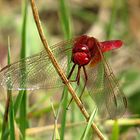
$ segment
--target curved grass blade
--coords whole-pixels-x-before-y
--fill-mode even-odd
[[[61,110],[58,110],[57,115],[54,108],[53,102],[51,100],[51,104],[54,116],[55,120],[54,127],[53,137],[52,140],[60,140],[60,137],[58,129],[58,122],[57,124],[58,120],[58,116],[60,112],[59,111]]]
[[[81,138],[81,140],[86,140],[90,129],[91,127],[91,125],[93,121],[97,111],[97,108],[95,108],[92,113],[89,120],[85,130]]]
[[[15,140],[15,133],[14,120],[14,109],[12,95],[12,91],[11,90],[7,90],[8,95],[10,99],[9,115],[9,124],[10,126],[9,131],[10,135],[10,139]],[[10,42],[9,40],[9,44],[8,47],[9,45],[8,50],[8,64],[10,64]]]
[[[1,140],[7,140],[8,138],[9,132],[10,134],[10,139],[15,140],[15,136],[14,121],[14,111],[12,97],[12,92],[11,90],[7,90],[7,98],[5,110],[4,117],[3,121],[2,130]],[[10,64],[10,41],[8,36],[8,64]],[[9,77],[9,82],[11,78],[10,79],[10,74]],[[9,124],[8,122],[9,120]],[[8,127],[9,125],[9,129]]]

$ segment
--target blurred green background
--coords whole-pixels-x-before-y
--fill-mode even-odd
[[[132,140],[139,140],[140,138],[140,85],[140,18],[140,0],[117,0],[119,1],[111,0],[87,0],[89,1],[81,0],[61,0],[57,1],[47,0],[36,1],[43,28],[45,32],[49,45],[54,45],[60,41],[74,37],[79,35],[86,34],[94,37],[101,41],[113,39],[121,39],[124,43],[123,47],[110,53],[108,59],[109,63],[118,79],[128,100],[128,106],[126,114],[124,115],[124,119],[116,124],[110,121],[101,122],[99,116],[95,117],[95,121],[107,139]],[[43,47],[39,37],[33,17],[29,1],[27,1],[27,11],[24,11],[25,1],[15,0],[0,0],[0,68],[4,67],[7,63],[8,45],[8,36],[10,37],[11,51],[11,62],[17,61],[20,57],[21,44],[23,43],[23,18],[25,13],[27,14],[26,31],[26,56],[31,56],[31,55],[41,51]],[[48,91],[40,90],[28,92],[27,97],[27,114],[26,118],[27,122],[26,139],[29,140],[47,140],[52,138],[54,132],[53,127],[54,121],[54,117],[50,101],[50,98],[53,98],[54,108],[57,110],[60,103],[62,93]],[[75,139],[80,139],[85,129],[86,125],[83,123],[84,119],[76,105],[72,102],[71,109],[66,112],[66,127],[63,132],[59,130],[60,135],[66,140]],[[6,91],[1,88],[0,95],[0,134],[2,129],[3,116],[5,108],[6,96]],[[16,139],[24,139],[19,128],[19,113],[14,117],[15,129],[15,135]],[[85,96],[83,99],[90,113],[93,109],[93,103],[89,96]],[[87,139],[98,139],[95,133],[89,130]],[[62,124],[63,119],[64,119],[61,113],[58,120],[58,124]],[[12,95],[17,95],[14,91]]]

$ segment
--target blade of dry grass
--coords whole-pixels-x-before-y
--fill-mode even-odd
[[[79,108],[81,112],[84,116],[85,117],[87,122],[88,122],[90,117],[88,113],[84,107],[80,100],[73,89],[66,76],[58,64],[52,52],[49,47],[43,31],[39,17],[38,11],[34,0],[30,0],[33,13],[34,18],[36,23],[39,34],[45,49],[46,49],[46,52],[57,72],[66,86],[68,87],[68,89],[76,103]],[[103,135],[94,123],[92,123],[92,125],[93,131],[94,129],[100,139],[102,140],[104,139]]]

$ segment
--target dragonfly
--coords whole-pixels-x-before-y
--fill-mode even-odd
[[[115,40],[105,41],[99,42],[96,38],[87,35],[83,35],[67,41],[63,41],[52,46],[50,46],[55,57],[60,66],[66,75],[70,82],[75,82],[78,87],[83,83],[83,89],[80,96],[81,98],[84,91],[87,90],[91,96],[98,108],[99,112],[103,114],[105,119],[107,117],[112,119],[122,117],[126,110],[127,106],[127,99],[119,85],[117,80],[114,75],[113,72],[104,55],[104,53],[121,47],[124,43],[120,40]],[[9,90],[27,90],[48,89],[57,88],[65,86],[63,82],[57,73],[56,69],[53,66],[47,54],[46,50],[41,51],[41,52],[29,57],[20,60],[12,64],[6,66],[0,70],[0,84],[4,87]],[[68,64],[70,64],[71,68],[68,73]],[[69,60],[67,54],[70,54],[71,58]]]

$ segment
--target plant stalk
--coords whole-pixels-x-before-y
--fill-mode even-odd
[[[30,0],[33,14],[35,22],[36,22],[36,24],[41,40],[48,55],[48,56],[50,59],[57,72],[61,78],[64,83],[67,87],[74,100],[82,113],[86,119],[87,123],[88,122],[90,117],[88,113],[84,107],[82,103],[76,94],[71,85],[69,81],[61,68],[57,62],[53,54],[48,45],[47,41],[45,37],[45,35],[42,28],[38,12],[37,8],[35,4],[35,1],[34,0]],[[95,131],[100,139],[103,140],[104,140],[104,138],[102,134],[95,124],[93,123],[92,122],[92,127]]]

